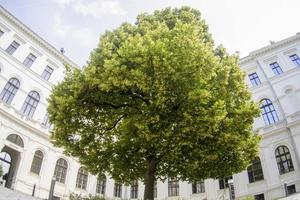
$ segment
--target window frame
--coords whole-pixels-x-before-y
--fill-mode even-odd
[[[40,150],[36,150],[38,151],[35,151],[32,161],[31,168],[30,167],[30,172],[38,175],[40,174],[41,170],[44,157],[44,155],[42,151]],[[39,155],[36,153],[40,153]]]
[[[34,91],[30,91],[25,100],[21,109],[21,113],[27,117],[30,118],[32,118],[35,112],[40,100],[40,94],[37,92],[33,90]]]
[[[80,167],[78,170],[76,182],[76,186],[75,187],[79,189],[85,190],[87,189],[88,177],[88,172],[83,168],[85,167]]]
[[[232,179],[234,178],[231,176],[227,177],[224,178],[220,179],[219,180],[219,188],[220,190],[224,189],[229,188],[229,186],[228,182],[231,178]]]
[[[264,118],[265,125],[269,125],[274,124],[279,121],[279,118],[276,111],[274,106],[271,100],[266,98],[260,101],[260,109],[262,114],[263,120]]]
[[[252,160],[251,164],[247,169],[249,183],[253,183],[259,181],[264,180],[263,168],[262,167],[261,162],[259,157],[257,157],[253,160]]]
[[[118,197],[121,198],[122,196],[122,184],[121,184],[117,182],[115,182],[114,187],[114,197]]]
[[[130,192],[130,198],[133,199],[137,199],[138,197],[138,187],[139,189],[138,185],[138,181],[133,181],[132,185],[131,183]]]
[[[57,179],[55,180],[61,183],[65,184],[66,179],[67,175],[68,168],[68,164],[66,160],[62,158],[59,158],[56,162],[54,173],[54,175],[53,176]]]
[[[288,147],[284,145],[279,145],[275,150],[275,156],[277,165],[279,172],[280,175],[285,174],[291,172],[295,170],[293,163],[292,158],[290,151]]]
[[[106,185],[106,177],[102,178],[97,178],[96,191],[97,194],[100,194],[105,195]]]
[[[248,78],[249,78],[252,85],[253,86],[257,86],[261,84],[260,78],[259,77],[257,73],[256,72],[252,72],[254,73],[248,74]]]
[[[296,53],[289,56],[289,57],[292,62],[295,66],[300,67],[300,58],[299,57]]]
[[[10,44],[6,49],[7,50],[5,50],[8,54],[13,55],[16,50],[18,49],[20,45],[17,41],[13,40]]]
[[[48,81],[50,78],[54,71],[55,70],[51,67],[47,65],[44,69],[44,70],[41,75],[41,76],[43,79]]]
[[[178,179],[174,178],[169,178],[168,181],[168,197],[172,197],[179,196],[179,183]]]
[[[37,58],[38,57],[33,54],[33,53],[29,53],[27,57],[24,59],[23,64],[25,67],[30,68],[33,64]]]
[[[20,82],[17,78],[13,77],[9,79],[2,90],[0,94],[0,99],[7,104],[9,104],[10,105],[14,98],[16,94],[20,87]]]
[[[205,185],[204,181],[198,181],[193,183],[192,184],[192,194],[206,193],[205,192]]]
[[[274,63],[270,63],[269,65],[271,68],[274,74],[275,75],[279,75],[283,73],[283,71],[281,67],[278,62],[272,62]]]
[[[257,200],[265,200],[265,196],[264,193],[259,194],[253,195],[254,199]]]

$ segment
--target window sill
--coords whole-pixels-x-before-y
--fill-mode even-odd
[[[35,179],[40,179],[42,177],[38,174],[34,173],[30,171],[30,172],[27,173],[32,177],[37,178]]]

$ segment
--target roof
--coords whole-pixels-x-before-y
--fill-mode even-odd
[[[281,40],[277,42],[272,43],[269,45],[256,50],[249,53],[249,55],[240,59],[240,64],[242,64],[249,61],[253,59],[257,56],[265,53],[270,51],[288,44],[294,42],[298,40],[300,40],[300,33],[297,33],[296,35],[289,37],[285,39]]]

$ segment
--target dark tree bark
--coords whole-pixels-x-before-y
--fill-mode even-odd
[[[148,164],[144,179],[145,188],[144,195],[144,200],[154,200],[154,188],[155,178],[155,174],[157,163],[155,159],[150,159],[149,161],[148,159]]]

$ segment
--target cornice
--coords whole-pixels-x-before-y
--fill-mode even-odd
[[[32,39],[35,41],[53,55],[57,58],[62,61],[63,64],[66,64],[74,68],[79,68],[77,64],[76,64],[70,59],[64,55],[53,46],[47,42],[42,38],[34,32],[28,27],[15,17],[8,11],[3,7],[0,4],[0,14],[2,15],[8,20],[19,28],[25,33]]]
[[[256,50],[252,52],[250,52],[248,56],[241,58],[239,63],[242,64],[243,64],[249,61],[254,59],[256,57],[262,55],[275,49],[283,46],[289,44],[298,40],[300,40],[300,34],[295,34],[297,35],[292,36],[274,43]]]
[[[35,133],[39,136],[47,140],[51,139],[49,134],[46,130],[44,131],[41,130],[35,127],[35,125],[39,125],[41,124],[37,122],[32,120],[27,120],[27,121],[21,118],[17,115],[15,114],[11,114],[11,113],[6,111],[6,109],[3,109],[3,104],[0,108],[0,114],[1,114],[5,116],[18,124],[19,124],[24,127],[30,131]],[[29,125],[30,122],[28,121],[31,121],[31,124],[35,124],[33,125]]]

